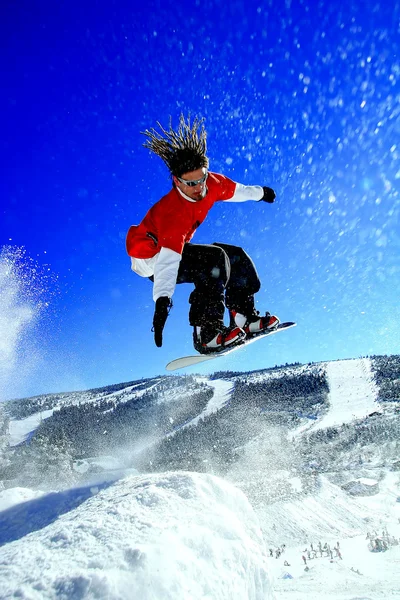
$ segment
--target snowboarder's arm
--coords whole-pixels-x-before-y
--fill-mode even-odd
[[[158,298],[165,296],[164,297],[172,298],[176,286],[176,282],[179,266],[182,256],[177,252],[166,247],[162,247],[159,254],[154,270],[153,300],[156,302]]]
[[[154,270],[154,275],[153,298],[155,302],[155,310],[153,320],[153,325],[154,339],[157,347],[161,347],[163,339],[163,330],[170,310],[172,306],[172,296],[175,290],[176,283],[179,266],[182,255],[166,247],[161,247]]]
[[[269,203],[274,202],[275,197],[275,193],[271,188],[264,186],[246,186],[240,183],[236,183],[236,187],[233,196],[225,201],[230,202],[242,202],[250,200],[257,201],[263,200]]]

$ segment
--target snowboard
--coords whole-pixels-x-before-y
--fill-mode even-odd
[[[183,357],[173,360],[166,365],[166,370],[171,371],[198,364],[207,361],[219,358],[243,348],[248,345],[265,338],[296,326],[296,323],[292,322],[285,322],[280,324],[279,324],[277,328],[271,331],[263,332],[251,338],[238,343],[231,347],[228,346],[227,348],[218,352],[209,354],[200,354]]]

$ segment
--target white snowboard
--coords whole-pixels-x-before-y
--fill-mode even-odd
[[[278,325],[278,327],[271,331],[260,334],[252,338],[220,352],[208,354],[200,354],[183,357],[173,360],[166,365],[166,370],[172,371],[204,362],[209,360],[213,360],[236,351],[254,342],[265,338],[285,330],[296,326],[296,323],[292,322],[286,322]]]

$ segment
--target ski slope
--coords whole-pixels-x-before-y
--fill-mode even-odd
[[[191,420],[178,426],[170,433],[165,436],[166,438],[174,436],[176,432],[186,428],[195,426],[205,417],[214,413],[224,406],[229,403],[232,393],[234,385],[232,381],[218,380],[210,380],[207,378],[200,377],[196,379],[200,382],[206,382],[208,386],[213,387],[213,395],[202,412]]]
[[[38,412],[23,419],[16,420],[11,420],[9,426],[9,446],[13,447],[29,439],[29,438],[39,426],[42,421],[50,417],[53,413],[55,409],[50,409],[44,411]]]
[[[370,359],[364,358],[359,359],[341,360],[327,363],[327,373],[329,388],[329,412],[318,422],[313,427],[314,430],[333,426],[351,422],[354,419],[360,419],[375,411],[379,410],[376,400],[378,395],[378,391],[372,376],[371,371]]]
[[[339,426],[345,423],[349,423],[354,419],[364,418],[373,412],[380,412],[381,408],[377,405],[378,390],[372,375],[370,358],[341,360],[324,363],[328,380],[329,391],[328,396],[328,411],[320,420],[306,423],[288,433],[288,438],[292,440],[305,433],[334,426]]]
[[[211,414],[216,412],[225,405],[228,404],[233,390],[234,385],[232,381],[220,380],[207,380],[207,385],[214,388],[214,392],[213,396],[207,404],[204,410],[196,417],[186,424],[186,426],[191,426],[196,425],[202,419]]]

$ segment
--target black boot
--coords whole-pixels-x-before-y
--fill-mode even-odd
[[[254,299],[254,295],[249,295],[241,293],[235,295],[234,299],[230,299],[228,305],[230,317],[230,325],[233,326],[235,325],[241,327],[245,331],[247,338],[249,338],[269,330],[273,330],[278,326],[280,322],[279,318],[274,315],[272,315],[267,311],[262,317],[259,311],[255,310]]]
[[[194,326],[193,340],[195,350],[202,354],[218,353],[222,351],[227,347],[233,346],[243,341],[246,336],[244,331],[235,325],[232,327],[225,327],[222,321],[210,323],[199,326]]]

